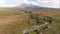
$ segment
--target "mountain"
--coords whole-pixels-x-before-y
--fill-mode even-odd
[[[21,8],[32,9],[53,9],[55,8],[44,7],[36,5],[28,4],[23,4],[19,6],[14,7],[17,9],[17,8]]]
[[[32,9],[39,8],[43,8],[36,5],[27,4],[23,4],[19,7],[24,8],[28,8]]]
[[[28,9],[56,9],[54,8],[44,7],[36,5],[28,4],[22,4],[20,5],[19,5],[15,7],[7,7],[8,10],[8,8],[13,9],[19,9],[23,8]]]
[[[28,4],[23,4],[19,6],[14,7],[17,8],[24,8],[35,9],[40,8],[44,8],[46,7],[41,7],[36,5]]]

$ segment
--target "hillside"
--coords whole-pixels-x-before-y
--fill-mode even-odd
[[[48,26],[50,26],[50,29],[48,31],[44,31],[43,34],[59,34],[60,32],[60,10],[58,9],[47,9],[49,10],[45,9],[35,9],[37,10],[33,9],[0,9],[0,34],[23,34],[23,30],[27,29],[28,27],[29,29],[29,26],[27,22],[28,20],[27,19],[29,18],[29,14],[25,13],[28,12],[32,12],[32,14],[38,14],[39,16],[39,18],[44,18],[42,17],[46,16],[52,17],[52,23]],[[31,32],[28,34],[35,34],[37,32]],[[35,23],[32,23],[31,26],[35,25]]]

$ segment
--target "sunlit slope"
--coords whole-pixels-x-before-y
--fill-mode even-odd
[[[27,11],[29,12],[30,10],[34,15],[35,13],[40,15],[43,16],[51,16],[53,19],[53,23],[49,26],[51,26],[50,30],[43,32],[43,34],[53,34],[58,31],[60,32],[60,30],[54,31],[56,29],[60,29],[59,25],[60,27],[59,23],[60,25],[60,10],[42,10],[44,9],[38,10],[26,9],[17,9],[19,10],[11,9],[0,9],[0,34],[23,34],[23,30],[29,27],[26,21],[27,17],[28,17],[26,13],[24,12]],[[31,34],[33,33],[34,34],[33,31]]]
[[[10,24],[10,23],[15,21],[19,19],[21,17],[22,19],[23,15],[22,17],[23,14],[19,12],[21,11],[14,10],[10,9],[12,10],[8,9],[9,10],[5,9],[0,9],[0,23],[1,25],[6,24]]]

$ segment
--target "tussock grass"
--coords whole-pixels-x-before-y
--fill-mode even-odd
[[[41,15],[40,18],[43,18],[42,16],[51,16],[53,18],[53,21],[52,24],[50,25],[51,28],[48,31],[43,32],[43,34],[55,34],[57,33],[60,32],[60,12],[59,12],[60,10],[32,10],[31,8],[30,10],[0,10],[0,34],[23,34],[23,30],[24,30],[30,27],[29,26],[26,21],[27,21],[27,18],[28,17],[26,13],[24,13],[24,11],[30,11],[33,12],[34,14],[36,13],[40,15]],[[36,32],[32,32],[30,34],[35,34]],[[55,29],[58,29],[55,31]],[[23,12],[22,11],[23,11]],[[21,13],[22,12],[22,13]]]

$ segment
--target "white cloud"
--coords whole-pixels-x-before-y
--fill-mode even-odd
[[[35,2],[30,2],[27,0],[22,0],[23,2],[23,3],[35,5],[46,7],[55,8],[59,8],[59,0],[38,0]]]
[[[46,7],[57,8],[59,8],[59,0],[38,0],[34,2],[31,2],[27,0],[0,0],[0,7],[8,7],[6,6],[11,7],[12,7],[20,5],[23,3],[35,5]]]
[[[0,7],[14,7],[20,5],[22,3],[21,0],[0,0]]]
[[[47,7],[58,8],[59,8],[59,0],[44,0],[46,1],[42,0],[41,1],[39,0],[36,2],[38,3],[42,6]]]

